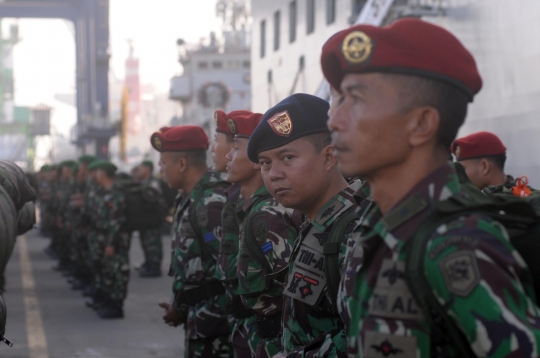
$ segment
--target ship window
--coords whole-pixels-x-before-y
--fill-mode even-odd
[[[247,69],[249,69],[251,67],[250,62],[251,61],[244,61],[243,63],[243,67]]]
[[[204,62],[202,61],[198,63],[198,68],[201,69],[207,69],[208,67],[208,62]]]
[[[260,57],[263,58],[265,57],[266,47],[265,49],[266,41],[266,21],[264,20],[262,20],[260,24]]]
[[[297,14],[297,2],[295,1],[291,1],[289,7],[289,42],[292,43],[296,40]]]
[[[336,14],[336,0],[326,0],[327,2],[327,10],[326,15],[327,21],[327,25],[333,24],[335,22]]]
[[[216,61],[212,62],[212,68],[217,69],[221,69],[223,67],[223,63],[220,61]]]
[[[315,0],[307,0],[307,34],[310,34],[314,32],[315,28]]]
[[[274,14],[274,51],[275,51],[279,50],[280,46],[280,11],[276,11]]]

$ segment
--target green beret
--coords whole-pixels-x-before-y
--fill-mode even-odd
[[[148,160],[144,160],[140,165],[140,166],[144,166],[148,167],[152,170],[154,169],[154,165],[152,161]]]
[[[40,168],[40,172],[49,171],[50,169],[50,165],[46,164],[44,165]]]
[[[90,155],[81,155],[78,160],[79,162],[89,164],[97,160],[98,159],[94,156]]]
[[[114,164],[108,161],[100,160],[96,160],[91,163],[88,167],[89,170],[102,170],[111,175],[112,175],[116,172],[117,168]]]

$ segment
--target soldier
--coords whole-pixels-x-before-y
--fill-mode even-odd
[[[284,100],[267,114],[250,139],[248,151],[251,160],[260,163],[265,185],[278,201],[286,206],[301,211],[307,219],[302,227],[293,249],[284,291],[285,299],[282,324],[283,328],[283,357],[328,357],[342,355],[345,351],[345,340],[343,325],[335,308],[341,272],[339,264],[343,259],[346,249],[346,235],[352,231],[356,218],[357,200],[362,201],[361,197],[355,198],[355,193],[360,189],[361,181],[355,181],[349,185],[341,174],[334,152],[327,126],[329,104],[320,98],[305,94],[296,94]],[[328,249],[332,247],[337,247],[332,251]]]
[[[491,193],[503,193],[523,197],[528,197],[531,193],[531,188],[527,186],[528,182],[528,178],[524,176],[517,179],[505,174],[504,169],[506,158],[506,148],[498,136],[489,132],[478,132],[462,138],[456,139],[452,145],[452,151],[455,156],[457,161],[463,166],[468,177],[472,182],[476,186],[481,190],[485,190]]]
[[[347,353],[349,357],[516,356],[539,356],[540,313],[526,292],[532,292],[530,273],[519,255],[510,244],[505,227],[480,214],[466,214],[434,229],[423,226],[436,205],[450,197],[459,197],[460,186],[455,173],[447,161],[450,146],[465,118],[468,104],[481,87],[482,82],[473,57],[454,36],[442,28],[417,19],[404,19],[382,28],[359,24],[333,35],[323,47],[321,62],[325,77],[333,87],[341,92],[339,103],[329,121],[341,170],[348,176],[366,177],[374,204],[360,221],[348,244],[338,299],[338,307],[347,332]],[[437,312],[418,305],[419,292],[411,292],[405,270],[412,275],[404,261],[413,253],[425,250],[425,255],[419,257],[424,267],[420,274],[427,286],[422,293],[431,295],[440,306]],[[430,239],[424,247],[406,244],[423,228]]]
[[[262,114],[255,113],[248,116],[239,116],[229,119],[227,127],[230,135],[234,137],[234,148],[227,156],[227,180],[240,186],[242,196],[245,200],[243,207],[239,208],[237,214],[240,224],[238,263],[237,268],[238,286],[236,294],[240,295],[241,301],[249,314],[236,320],[232,335],[236,355],[240,357],[271,357],[280,351],[281,317],[283,305],[282,293],[283,287],[268,276],[283,270],[288,264],[293,245],[302,219],[300,213],[282,206],[273,198],[264,185],[261,174],[259,162],[255,164],[248,159],[247,146],[250,137],[262,118]]]
[[[220,248],[214,277],[222,282],[226,290],[228,302],[229,321],[232,331],[237,320],[245,318],[252,315],[244,306],[239,295],[237,293],[238,286],[237,269],[239,242],[239,222],[236,214],[237,210],[243,206],[244,200],[240,195],[240,185],[232,184],[227,190],[227,201],[224,206],[221,215],[222,230]],[[210,148],[213,155],[215,170],[222,173],[226,172],[228,160],[226,156],[234,147],[233,135],[232,137],[227,130],[227,121],[237,116],[253,114],[249,111],[233,111],[227,114],[222,111],[217,110],[214,115],[216,126],[216,132],[214,141]],[[236,357],[240,357],[251,353],[245,342],[240,348],[232,341]],[[239,353],[243,346],[245,351],[245,355]]]
[[[85,198],[85,194],[89,191],[92,184],[88,167],[96,158],[90,155],[82,155],[78,160],[74,189],[71,195],[69,205],[71,212],[71,219],[73,230],[71,235],[72,243],[72,255],[71,260],[75,265],[75,278],[72,285],[72,289],[77,290],[81,290],[91,285],[92,281],[92,268],[89,260],[88,237],[89,224],[84,220],[83,211],[83,206]]]
[[[56,229],[53,238],[53,244],[56,248],[59,261],[57,266],[52,268],[57,271],[63,271],[68,275],[72,273],[72,263],[70,259],[71,251],[71,229],[70,224],[67,219],[68,218],[69,204],[73,182],[73,174],[72,169],[75,162],[71,160],[66,160],[58,166],[59,181],[55,191],[54,204],[55,226]]]
[[[161,276],[161,264],[163,255],[162,238],[162,227],[158,225],[158,227],[141,230],[139,232],[141,244],[144,254],[145,260],[139,269],[139,276],[148,278]],[[148,160],[144,160],[138,167],[136,172],[137,180],[141,182],[143,186],[152,187],[161,197],[163,194],[159,182],[153,175],[154,166],[152,161]],[[165,208],[165,203],[162,204]]]
[[[58,173],[56,165],[50,165],[45,177],[46,181],[42,187],[40,193],[41,202],[40,203],[40,209],[46,214],[45,218],[46,220],[43,225],[46,229],[46,235],[51,238],[51,244],[44,250],[51,258],[56,259],[58,258],[57,248],[53,238],[57,233],[55,222],[55,217],[54,210],[56,202],[56,188],[58,184]]]
[[[94,259],[98,261],[96,265],[96,271],[98,278],[98,287],[100,294],[100,301],[97,310],[98,317],[106,319],[124,318],[123,303],[126,297],[130,271],[129,262],[129,245],[130,233],[124,228],[127,221],[124,194],[114,186],[116,166],[110,162],[98,160],[91,163],[88,169],[96,171],[94,178],[97,183],[102,189],[95,210],[96,227],[98,234],[98,240],[93,244],[97,246],[93,248],[94,252],[98,253]]]
[[[151,144],[160,154],[160,164],[163,178],[172,189],[183,190],[184,194],[176,209],[173,226],[174,236],[172,244],[173,250],[170,275],[174,276],[173,289],[173,298],[170,303],[159,303],[166,311],[164,322],[172,326],[185,325],[185,357],[229,357],[233,355],[229,340],[229,326],[226,309],[227,302],[223,285],[214,276],[217,256],[219,251],[221,234],[220,216],[225,200],[225,192],[229,185],[218,173],[208,170],[206,162],[206,151],[208,147],[208,138],[203,129],[197,126],[177,126],[168,130],[154,133],[151,137]]]

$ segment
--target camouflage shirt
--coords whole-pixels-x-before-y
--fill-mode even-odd
[[[203,284],[218,283],[214,278],[221,237],[221,213],[226,199],[225,194],[226,190],[229,185],[217,172],[208,171],[199,181],[188,196],[182,196],[175,213],[174,224],[175,235],[172,243],[173,251],[171,270],[174,276],[173,291],[179,298],[181,294],[189,295],[189,290],[197,288]],[[192,306],[183,305],[180,309],[187,310],[186,339],[197,339],[217,336],[229,333],[229,325],[226,310],[226,299],[225,294],[220,294]],[[192,209],[196,214],[196,228],[192,227],[189,214]],[[191,205],[197,206],[191,209]]]
[[[244,205],[244,200],[240,195],[240,186],[233,184],[227,191],[227,201],[224,207],[221,215],[222,229],[222,234],[220,249],[215,274],[215,278],[221,281],[225,286],[228,292],[229,296],[236,295],[238,285],[237,274],[237,268],[239,245],[239,224],[236,212]]]
[[[299,236],[295,243],[288,272],[287,284],[284,291],[285,296],[283,318],[283,343],[284,353],[289,357],[313,357],[334,356],[345,351],[345,338],[341,321],[334,309],[327,288],[324,267],[325,256],[323,254],[324,245],[327,241],[337,219],[346,213],[358,209],[354,196],[361,186],[361,181],[353,183],[329,200],[321,209],[313,221],[304,223]],[[339,262],[341,267],[346,250],[346,235],[342,241],[339,256]],[[348,234],[352,231],[355,225],[349,225]]]
[[[265,186],[261,186],[246,202],[237,215],[242,221],[240,228],[240,243],[237,274],[239,282],[238,292],[241,296],[244,306],[259,315],[270,316],[276,315],[281,313],[283,305],[282,291],[283,287],[270,278],[265,276],[280,271],[287,267],[295,239],[302,221],[302,215],[297,211],[283,207],[270,195]],[[261,254],[265,256],[265,263],[258,259]],[[256,249],[261,251],[257,254],[252,251]]]
[[[124,194],[113,186],[111,189],[103,189],[99,196],[96,197],[96,204],[95,227],[105,238],[104,245],[113,246],[117,250],[123,249],[130,246],[126,239],[126,234],[125,225],[127,221],[126,210],[126,206]]]
[[[432,332],[410,292],[405,280],[404,244],[414,233],[438,201],[444,200],[459,191],[459,183],[451,167],[443,166],[426,177],[387,214],[383,216],[375,204],[361,221],[348,241],[347,255],[338,297],[338,307],[347,332],[347,352],[349,357],[431,357]],[[428,243],[424,264],[426,277],[434,294],[467,339],[476,355],[504,357],[512,355],[532,357],[539,354],[540,316],[538,309],[528,295],[533,292],[530,274],[522,258],[510,244],[506,229],[486,216],[473,214],[440,226],[432,235]],[[423,209],[408,204],[419,198],[426,204]],[[453,348],[446,346],[442,350],[451,356]]]

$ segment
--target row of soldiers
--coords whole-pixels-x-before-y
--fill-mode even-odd
[[[57,165],[47,165],[41,168],[38,178],[41,224],[40,228],[43,235],[51,237],[51,245],[44,250],[53,258],[58,260],[58,264],[52,268],[66,275],[74,290],[81,290],[83,295],[90,298],[86,305],[95,309],[101,318],[123,318],[123,302],[126,296],[130,270],[129,251],[132,232],[138,231],[145,261],[138,268],[140,277],[161,277],[162,251],[162,237],[163,225],[168,208],[160,182],[153,175],[154,167],[151,161],[144,161],[132,170],[131,176],[125,173],[117,173],[117,167],[112,163],[100,160],[90,155],[83,155],[76,161],[67,160]],[[144,223],[149,216],[152,220]]]
[[[262,114],[247,111],[215,112],[216,134],[211,147],[215,167],[210,170],[205,159],[210,140],[199,126],[166,127],[151,135],[151,144],[160,154],[161,175],[170,187],[178,191],[173,220],[172,258],[169,275],[173,276],[171,301],[159,303],[165,311],[164,322],[171,326],[185,326],[185,357],[536,357],[540,355],[540,311],[536,303],[534,260],[527,260],[527,246],[538,240],[524,240],[519,253],[516,232],[528,234],[527,227],[540,228],[540,217],[527,200],[536,194],[524,177],[515,180],[503,174],[506,150],[498,137],[485,131],[454,141],[466,115],[468,105],[483,85],[473,57],[451,33],[430,23],[406,18],[384,28],[358,25],[333,35],[322,48],[321,66],[333,92],[331,103],[307,94],[293,94]],[[447,162],[452,152],[459,163]]]

